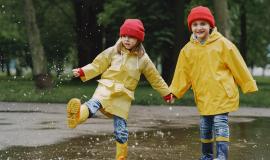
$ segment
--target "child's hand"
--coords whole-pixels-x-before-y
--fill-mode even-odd
[[[83,72],[81,68],[77,68],[72,70],[73,74],[75,77],[79,77],[82,76]]]
[[[175,99],[172,93],[171,93],[163,97],[163,98],[166,102],[171,104],[174,103]]]

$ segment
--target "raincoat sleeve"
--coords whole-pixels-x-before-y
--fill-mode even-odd
[[[84,71],[84,76],[80,77],[82,81],[86,81],[95,77],[99,75],[105,71],[109,66],[111,62],[111,49],[113,48],[108,48],[99,54],[93,61],[93,62],[83,67],[82,66],[83,73]]]
[[[228,67],[231,71],[237,84],[240,86],[243,93],[254,92],[258,90],[256,83],[248,69],[241,55],[235,45],[232,44],[232,45],[231,49],[230,47],[227,53],[226,51],[225,58],[225,62]]]
[[[154,89],[162,95],[160,96],[165,96],[169,94],[170,94],[170,90],[169,90],[168,86],[160,75],[155,66],[150,59],[148,56],[145,62],[145,66],[142,71],[142,72],[147,80],[148,80],[150,84],[153,88]]]
[[[185,57],[184,52],[182,49],[178,58],[177,64],[175,70],[175,71],[172,82],[170,86],[170,89],[173,94],[178,98],[181,98],[190,87],[191,85],[190,77],[189,76],[188,63],[186,58]]]

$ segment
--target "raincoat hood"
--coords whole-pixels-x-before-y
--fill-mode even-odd
[[[213,28],[212,32],[208,37],[204,44],[202,45],[206,45],[214,42],[223,36],[218,32],[216,27],[214,28]],[[196,38],[194,34],[192,34],[190,38],[190,42],[197,44],[201,44],[200,43]]]
[[[143,47],[142,43],[138,44],[140,45],[135,48],[139,47],[139,49],[133,50],[135,49],[130,50],[126,49],[121,42],[121,38],[119,38],[117,42],[116,42],[114,46],[119,54],[123,54],[124,53],[129,54],[133,54],[138,55],[139,59],[140,58],[146,53],[144,46]]]

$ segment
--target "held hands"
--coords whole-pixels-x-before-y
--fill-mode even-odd
[[[84,76],[84,73],[82,69],[81,68],[77,68],[72,70],[74,77],[79,77]]]
[[[163,98],[166,102],[171,104],[174,103],[175,99],[172,93],[171,93],[163,97]]]

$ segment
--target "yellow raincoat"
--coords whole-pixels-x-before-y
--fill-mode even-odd
[[[101,78],[98,82],[99,82],[98,86],[93,95],[93,98],[97,99],[101,102],[102,106],[101,111],[106,114],[107,113],[121,117],[127,119],[132,100],[134,100],[134,92],[140,79],[140,75],[143,74],[150,83],[152,87],[156,90],[163,96],[170,94],[169,88],[162,78],[152,62],[146,53],[141,57],[139,57],[135,54],[123,48],[121,49],[121,53],[118,53],[116,48],[117,44],[116,45],[105,50],[96,57],[92,63],[82,67],[85,76],[80,78],[82,81],[86,81],[95,77],[102,73]]]
[[[233,44],[219,33],[215,27],[213,31],[204,44],[200,43],[191,35],[190,42],[186,44],[180,53],[172,82],[170,88],[172,92],[177,98],[181,98],[188,89],[192,86],[194,97],[196,103],[200,114],[203,115],[212,115],[229,112],[236,111],[239,105],[239,94],[237,85],[239,85],[244,93],[257,91],[258,89],[255,82],[250,73],[244,61],[235,45]]]

